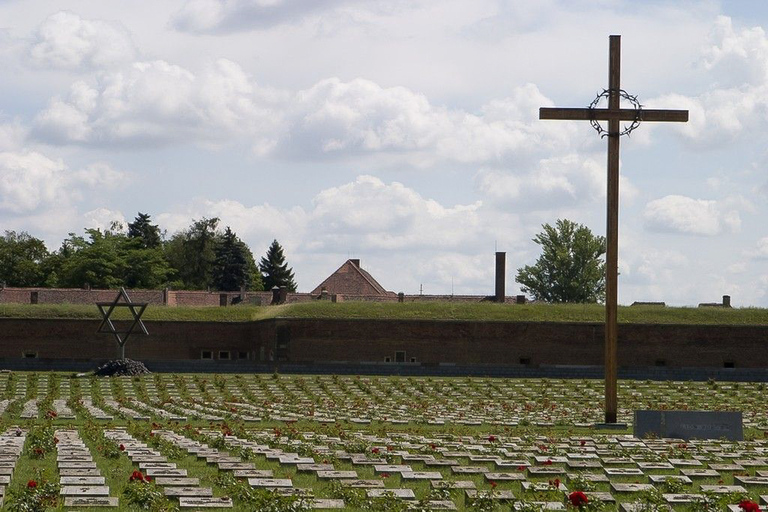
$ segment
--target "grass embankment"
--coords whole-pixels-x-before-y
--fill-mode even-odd
[[[398,319],[500,321],[569,322],[604,322],[604,309],[603,305],[555,304],[538,304],[516,305],[509,304],[441,302],[437,303],[388,303],[354,302],[334,303],[317,301],[309,303],[262,307],[242,305],[230,307],[171,307],[149,306],[142,318],[149,321],[208,321],[237,322],[258,320],[277,317],[288,318],[345,319]],[[730,325],[768,325],[768,308],[695,308],[689,307],[625,306],[618,309],[619,323]],[[101,319],[100,315],[95,306],[83,305],[46,305],[0,304],[0,317],[25,318],[54,318]],[[116,313],[117,320],[129,318],[127,309],[121,308]]]

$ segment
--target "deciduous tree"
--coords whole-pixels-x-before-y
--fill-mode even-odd
[[[605,264],[602,258],[607,247],[604,237],[594,235],[587,227],[565,219],[559,219],[554,227],[548,224],[543,224],[543,231],[532,240],[542,247],[542,253],[534,265],[519,268],[516,279],[521,285],[521,290],[532,295],[534,299],[549,302],[595,303],[603,301],[605,296]]]

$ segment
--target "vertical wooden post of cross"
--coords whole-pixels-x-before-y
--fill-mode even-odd
[[[619,204],[619,166],[620,144],[620,120],[616,118],[608,121],[607,191],[606,233],[607,237],[606,258],[606,295],[605,299],[606,313],[604,358],[605,364],[605,423],[617,423],[617,350],[618,330],[617,311],[618,289],[618,226]],[[620,36],[612,35],[609,39],[609,88],[608,109],[620,110]]]

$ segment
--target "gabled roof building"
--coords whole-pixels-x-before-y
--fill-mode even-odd
[[[356,296],[392,296],[396,294],[386,290],[366,271],[361,268],[359,259],[349,259],[312,291],[311,294],[318,295],[324,290],[331,295]]]

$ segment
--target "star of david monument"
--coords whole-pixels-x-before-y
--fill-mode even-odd
[[[602,137],[606,137],[608,142],[607,163],[607,224],[605,322],[605,350],[604,354],[605,374],[605,424],[613,424],[617,423],[617,344],[618,334],[617,311],[618,279],[618,224],[619,202],[619,158],[620,136],[628,135],[643,121],[668,122],[688,122],[688,110],[655,110],[643,109],[636,96],[632,96],[620,87],[620,54],[621,36],[611,34],[609,52],[609,85],[587,108],[540,108],[540,120],[579,120],[588,121]],[[607,108],[597,108],[603,99],[607,99]],[[607,121],[607,130],[600,125],[600,121]],[[632,107],[622,109],[622,101]],[[622,121],[631,123],[622,129],[621,125]]]
[[[97,333],[108,334],[112,334],[116,340],[118,345],[118,355],[120,360],[125,360],[125,345],[131,335],[136,330],[145,335],[149,334],[141,318],[149,303],[133,303],[125,290],[122,286],[113,302],[101,302],[96,304],[103,318],[97,330]],[[121,330],[116,326],[112,319],[112,314],[120,308],[127,308],[130,312],[133,319],[127,329]]]

